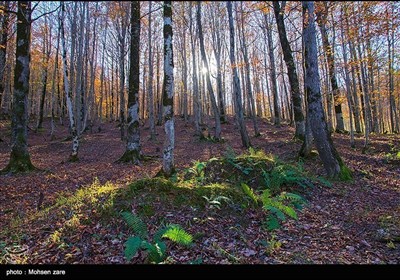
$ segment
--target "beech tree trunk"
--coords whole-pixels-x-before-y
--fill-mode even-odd
[[[308,104],[308,115],[312,132],[319,155],[323,163],[328,176],[331,177],[339,177],[343,178],[351,175],[344,172],[349,173],[349,169],[345,168],[343,163],[333,144],[324,115],[321,92],[320,89],[320,79],[318,69],[317,49],[314,11],[314,4],[310,1],[303,1],[303,33],[305,52],[305,85]]]
[[[166,135],[163,148],[163,163],[162,172],[167,177],[171,176],[174,172],[174,158],[175,136],[174,111],[173,105],[174,89],[174,75],[173,50],[172,7],[171,1],[164,1],[163,12],[164,23],[163,27],[164,43],[164,70],[163,93],[163,107],[164,129]]]
[[[5,13],[0,14],[0,117],[2,113],[2,101],[5,89],[4,82],[4,76],[6,65],[7,42],[8,32],[9,15],[7,12],[3,12]],[[8,10],[9,9],[10,1],[1,1],[1,4],[4,5],[4,9]]]
[[[72,152],[69,158],[69,160],[73,162],[78,161],[79,139],[75,122],[75,117],[73,105],[72,100],[72,88],[70,87],[70,83],[68,69],[67,56],[66,47],[64,26],[65,12],[65,6],[64,2],[61,2],[61,16],[59,20],[61,27],[61,39],[63,51],[62,52],[63,67],[64,83],[64,88],[66,99],[68,113],[69,117],[71,133],[72,137]]]
[[[139,95],[140,73],[139,69],[140,57],[140,1],[131,1],[131,36],[130,47],[131,51],[130,56],[129,89],[128,100],[127,138],[126,139],[127,143],[125,152],[122,157],[117,161],[122,162],[129,162],[134,164],[138,164],[141,157],[141,153],[139,121],[139,101],[138,99]]]
[[[232,8],[232,2],[227,0],[227,8],[229,20],[230,45],[230,60],[232,67],[233,89],[234,101],[236,117],[239,127],[242,142],[243,146],[247,148],[251,146],[250,142],[244,121],[243,110],[241,95],[241,91],[239,78],[237,70],[237,66],[235,56],[235,43],[234,38],[235,38],[233,21]]]
[[[2,172],[7,173],[16,173],[30,171],[35,169],[31,162],[30,155],[28,150],[27,139],[28,113],[27,106],[27,100],[29,91],[30,69],[30,55],[31,17],[31,1],[18,1],[17,20],[17,26],[16,51],[15,55],[16,59],[16,63],[14,71],[14,79],[12,117],[11,128],[12,128],[11,147],[10,161]]]
[[[215,122],[215,140],[219,141],[220,139],[221,141],[221,123],[220,116],[213,89],[210,76],[210,70],[208,61],[205,50],[204,39],[202,28],[201,19],[201,2],[197,0],[197,21],[200,43],[200,49],[203,63],[205,68],[207,69],[206,78],[207,91],[209,92],[209,95],[214,116]]]
[[[305,120],[302,108],[302,102],[300,90],[298,77],[293,57],[292,52],[287,36],[286,28],[284,22],[284,16],[283,7],[280,6],[279,1],[273,1],[274,11],[281,45],[284,58],[287,68],[290,87],[291,93],[291,98],[294,117],[295,125],[295,133],[294,137],[300,139],[304,139],[305,133]]]

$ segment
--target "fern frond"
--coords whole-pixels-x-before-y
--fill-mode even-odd
[[[257,204],[259,199],[257,195],[254,192],[247,184],[243,183],[241,185],[243,191],[247,196],[251,198],[254,203]]]
[[[125,221],[134,232],[137,235],[141,238],[144,239],[146,239],[148,235],[148,233],[146,225],[139,217],[129,212],[122,212],[121,214],[123,218]]]
[[[156,242],[157,243],[152,244],[148,242],[145,242],[143,248],[147,250],[148,254],[148,259],[150,263],[155,263],[157,264],[161,262],[165,259],[166,255],[166,245],[164,242],[160,241]]]
[[[266,211],[267,210],[271,212],[276,215],[276,217],[283,221],[287,220],[286,219],[286,218],[283,211],[280,211],[282,210],[278,208],[271,205],[266,205],[263,207]]]
[[[188,233],[178,225],[169,225],[166,230],[162,236],[162,238],[167,238],[176,243],[180,245],[184,245],[186,246],[190,245],[193,241],[193,239],[192,235]]]
[[[296,201],[301,202],[299,201],[304,201],[304,198],[299,195],[292,193],[286,192],[282,192],[279,197],[282,199],[288,200],[291,201]]]
[[[267,229],[270,230],[274,230],[279,228],[280,226],[279,222],[275,215],[269,215],[269,217],[267,219]]]
[[[136,236],[137,237],[129,237],[127,241],[125,243],[125,247],[124,254],[127,261],[130,261],[137,252],[141,246],[142,242],[142,240],[140,237]]]

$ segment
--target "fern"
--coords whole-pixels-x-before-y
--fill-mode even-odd
[[[241,185],[243,191],[254,203],[255,204],[257,205],[259,200],[258,196],[254,193],[254,192],[247,184],[243,183]]]
[[[166,245],[164,242],[160,241],[156,242],[153,244],[150,243],[146,241],[143,245],[143,248],[147,250],[148,256],[148,261],[151,263],[159,263],[166,259]]]
[[[125,221],[134,232],[137,235],[141,238],[144,239],[146,239],[148,235],[148,232],[145,223],[137,216],[129,212],[122,212],[121,214],[123,218]]]
[[[176,243],[180,245],[184,245],[186,246],[191,245],[193,241],[193,237],[178,225],[169,225],[166,230],[162,236],[163,238],[167,238]]]
[[[270,192],[267,188],[261,195],[261,200],[263,204],[263,209],[267,210],[270,214],[267,219],[267,225],[269,230],[279,228],[279,220],[285,221],[287,216],[296,220],[298,219],[298,217],[295,208],[300,209],[302,204],[305,202],[303,198],[296,194],[291,193],[283,192],[278,196],[272,197]],[[287,205],[284,205],[286,201]]]
[[[173,224],[166,227],[163,227],[156,232],[153,237],[153,243],[150,243],[148,239],[148,232],[145,224],[139,217],[128,212],[122,212],[121,214],[123,218],[137,236],[129,237],[125,244],[124,256],[129,262],[141,248],[147,251],[147,260],[152,263],[160,263],[166,259],[166,254],[167,246],[162,240],[162,238],[167,238],[180,245],[192,245],[193,237],[178,225]]]
[[[140,237],[136,236],[137,237],[129,237],[127,241],[125,243],[125,249],[124,251],[125,257],[129,262],[133,257],[136,253],[137,253],[140,248],[142,244],[142,240]]]

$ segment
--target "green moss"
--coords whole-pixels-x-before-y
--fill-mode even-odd
[[[158,177],[154,178],[147,178],[138,180],[129,185],[130,192],[134,192],[139,191],[145,189],[151,190],[155,190],[161,192],[168,192],[175,188],[176,188],[175,184],[169,180],[165,178],[161,177]]]
[[[352,179],[352,173],[351,169],[346,166],[347,165],[343,164],[340,167],[340,171],[339,176],[338,176],[341,181],[351,181]]]

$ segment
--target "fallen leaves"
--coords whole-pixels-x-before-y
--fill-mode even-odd
[[[391,245],[377,240],[375,235],[381,227],[382,217],[391,216],[393,221],[399,220],[400,214],[400,175],[399,165],[381,164],[381,157],[388,150],[384,136],[371,135],[371,153],[367,155],[361,154],[362,138],[356,138],[356,151],[349,147],[348,135],[333,135],[338,150],[348,166],[355,170],[354,182],[335,182],[332,188],[314,188],[307,196],[310,202],[299,215],[299,221],[286,221],[282,228],[274,232],[275,242],[280,242],[280,248],[270,253],[266,244],[271,244],[272,235],[263,228],[264,213],[253,209],[240,209],[237,214],[215,209],[208,209],[208,214],[187,204],[176,208],[166,209],[158,197],[152,205],[155,213],[146,219],[150,233],[154,232],[161,222],[182,224],[196,239],[191,249],[170,245],[168,263],[186,263],[200,259],[205,263],[217,264],[234,263],[315,263],[319,264],[334,263],[400,263],[400,253],[398,244]],[[31,133],[29,138],[31,157],[35,165],[50,172],[0,177],[0,226],[2,230],[1,241],[8,245],[16,240],[27,249],[15,262],[41,263],[98,264],[104,263],[115,264],[127,263],[123,255],[123,245],[128,235],[127,229],[117,220],[106,222],[98,219],[96,209],[85,209],[75,230],[61,234],[60,244],[49,243],[49,236],[59,229],[65,227],[65,221],[58,219],[54,213],[49,213],[47,219],[42,219],[20,228],[11,235],[5,235],[3,230],[18,227],[18,221],[36,213],[37,199],[40,192],[44,194],[43,208],[54,204],[61,193],[68,196],[93,182],[95,176],[102,184],[109,180],[121,187],[138,178],[153,177],[161,167],[160,158],[135,166],[114,163],[124,151],[124,143],[119,140],[119,134],[113,123],[107,123],[102,133],[87,134],[80,150],[80,161],[76,163],[66,162],[70,144],[57,141],[43,143],[42,133]],[[206,160],[223,154],[228,146],[238,152],[243,150],[233,120],[221,127],[225,143],[201,142],[194,137],[190,126],[183,131],[184,123],[177,119],[175,160],[178,168],[186,167],[194,160]],[[283,159],[292,159],[301,144],[291,140],[292,128],[283,126],[278,130],[273,126],[260,121],[261,137],[252,139],[253,145],[278,155]],[[162,150],[162,127],[156,127],[160,130],[158,142],[143,141],[143,153],[150,155]],[[316,175],[322,175],[319,160],[314,158],[305,162],[304,167]],[[4,141],[0,146],[0,168],[8,164],[9,148]],[[67,127],[59,127],[57,139],[63,139],[67,134]],[[144,254],[138,254],[131,263],[144,263]],[[137,210],[141,198],[137,196],[129,207]],[[149,130],[143,130],[142,137],[148,139]],[[398,137],[391,140],[399,145]],[[248,129],[253,129],[249,120]]]

